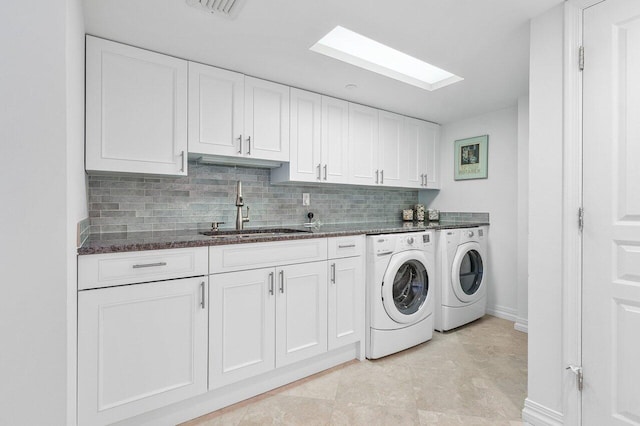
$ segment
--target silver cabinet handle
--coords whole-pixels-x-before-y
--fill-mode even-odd
[[[382,184],[384,183],[384,170],[381,170],[380,177],[381,175],[380,184]]]
[[[424,185],[425,187],[428,186],[428,176],[425,172],[424,177]]]
[[[180,172],[185,172],[186,168],[186,155],[184,149],[181,154],[182,164]]]
[[[424,186],[424,174],[422,174],[420,175],[421,179],[421,186]]]
[[[321,165],[320,162],[317,166],[317,180],[321,180]]]
[[[250,135],[247,139],[248,144],[248,148],[247,153],[249,155],[251,155],[251,137]]]
[[[200,284],[201,290],[201,308],[204,309],[205,309],[205,283],[204,281]]]
[[[282,270],[281,269],[279,273],[280,279],[280,288],[279,286],[280,293],[284,293],[284,271]]]
[[[242,145],[243,139],[242,134],[240,134],[238,139],[239,141],[239,146],[237,154],[242,154]]]
[[[270,295],[274,295],[274,272],[270,272],[269,275],[269,293]]]
[[[333,263],[331,265],[331,283],[335,284],[336,282],[336,265],[337,264]]]
[[[136,264],[131,267],[134,269],[144,268],[151,267],[156,267],[165,266],[168,264],[165,262],[158,262],[156,263],[140,264]]]
[[[376,170],[376,182],[374,183],[378,184],[379,182],[379,170]]]
[[[327,178],[327,164],[325,164],[324,167],[324,179],[326,182]]]
[[[338,245],[338,248],[342,249],[343,248],[351,248],[356,247],[356,244],[350,244],[346,245]]]

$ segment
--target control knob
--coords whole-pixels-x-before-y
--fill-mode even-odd
[[[414,243],[414,238],[412,237],[408,237],[406,241],[408,245],[409,244],[410,245]]]
[[[474,236],[474,232],[472,231],[468,231],[468,237],[472,237]]]

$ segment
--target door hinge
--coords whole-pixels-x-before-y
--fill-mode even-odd
[[[566,367],[566,370],[570,370],[575,374],[577,387],[580,392],[583,390],[583,371],[581,366],[578,366],[570,364],[570,365]]]
[[[581,71],[585,70],[584,69],[584,46],[580,46],[578,55],[579,69]]]
[[[578,223],[579,231],[582,232],[584,227],[584,211],[583,207],[580,207],[578,210]]]

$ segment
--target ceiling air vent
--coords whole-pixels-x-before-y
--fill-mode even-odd
[[[196,8],[202,11],[232,19],[236,17],[244,1],[245,0],[186,0],[187,4]]]

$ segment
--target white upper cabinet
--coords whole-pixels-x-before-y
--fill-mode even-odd
[[[176,175],[187,175],[187,62],[176,58],[93,37],[87,36],[86,43],[86,170],[91,171],[100,171]]]
[[[321,151],[322,159],[322,179],[327,182],[334,183],[347,183],[349,178],[348,172],[349,164],[349,103],[345,101],[333,98],[322,96],[322,130],[321,134],[322,142],[322,147]]]
[[[320,95],[292,88],[291,93],[291,137],[289,173],[286,180],[309,182],[322,181],[321,129],[322,114],[321,109],[322,104]]]
[[[242,148],[243,154],[249,157],[284,162],[289,161],[289,137],[290,133],[289,124],[289,87],[275,83],[245,76],[245,102],[244,106],[245,114],[244,120],[245,126],[245,142]]]
[[[379,157],[378,166],[380,175],[378,184],[392,186],[404,186],[405,180],[401,175],[405,173],[402,166],[403,161],[406,154],[406,148],[402,145],[405,143],[404,136],[404,117],[400,115],[384,111],[380,111],[378,115],[379,119],[379,134],[378,141]]]
[[[293,181],[323,183],[348,183],[348,102],[297,89],[291,88],[291,118],[290,125],[291,131],[290,160],[289,164],[283,164],[281,168],[273,170],[271,174],[271,180],[275,183]]]
[[[349,183],[367,185],[379,184],[378,149],[378,110],[361,105],[349,103]]]
[[[274,83],[245,76],[241,74],[201,64],[189,62],[189,152],[195,154],[241,158],[246,162],[252,160],[270,160],[276,162],[289,161],[289,87]]]
[[[403,162],[406,173],[404,186],[422,189],[430,188],[435,189],[439,189],[439,181],[438,177],[439,173],[438,165],[439,157],[439,125],[407,117],[405,117],[405,142],[403,146],[406,151],[403,155]]]
[[[221,69],[196,63],[189,62],[189,152],[206,154],[232,156],[242,154],[242,140],[244,124],[244,75]]]

